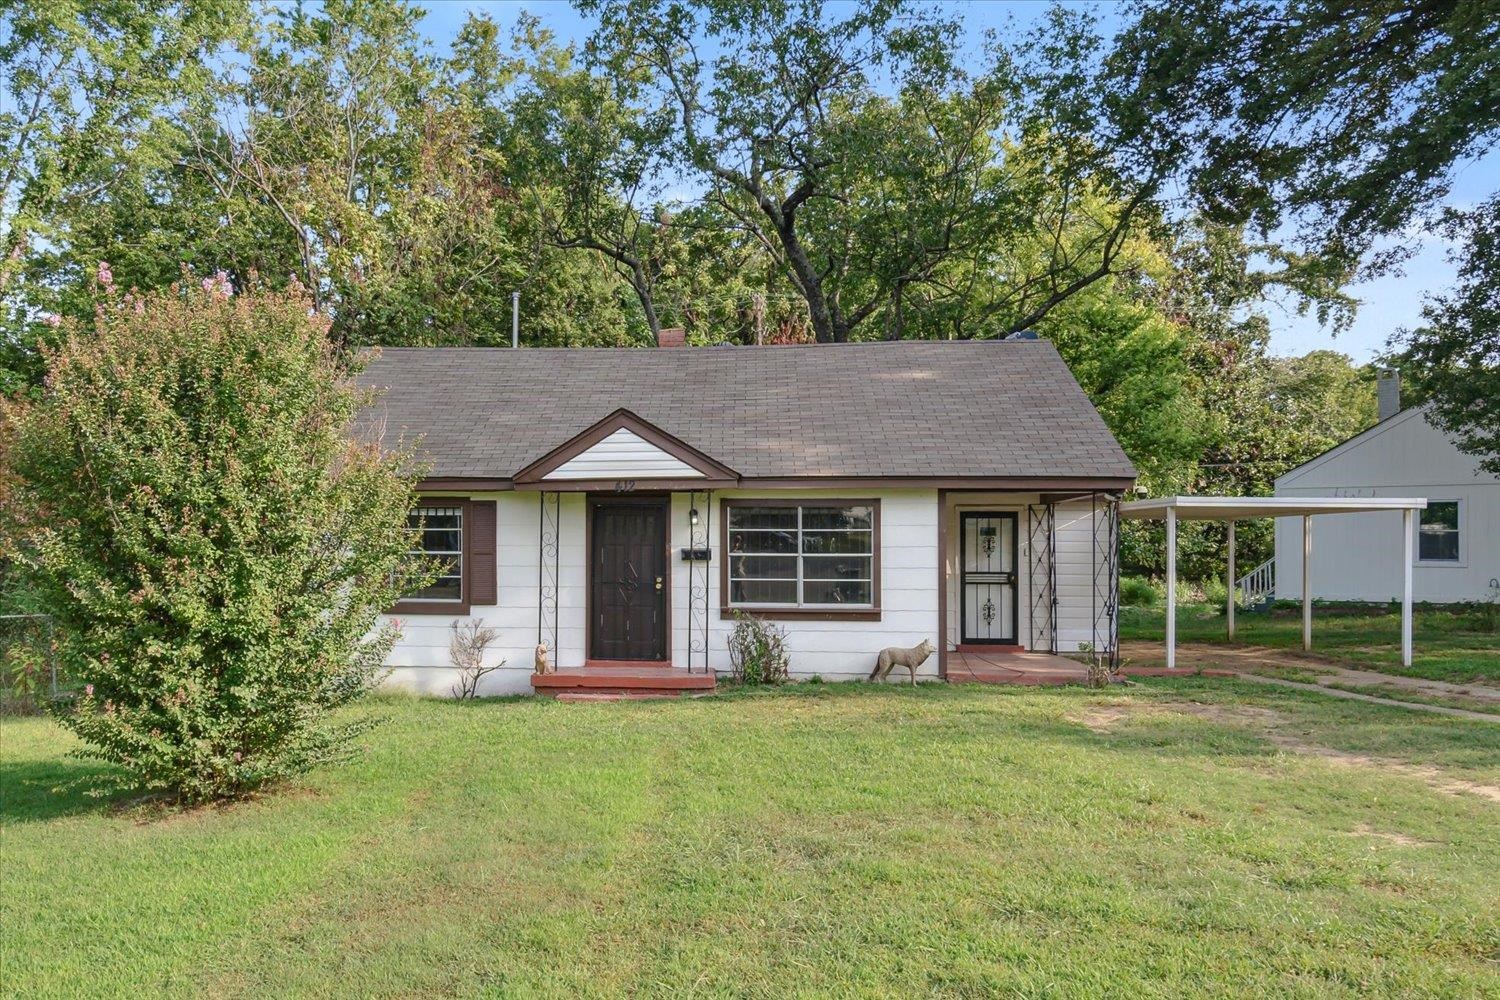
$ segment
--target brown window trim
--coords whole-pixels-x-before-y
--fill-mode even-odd
[[[457,602],[416,600],[397,600],[388,613],[395,615],[469,615],[471,606],[471,575],[470,570],[472,550],[471,513],[472,502],[467,498],[446,496],[418,495],[416,506],[440,505],[460,507],[461,511],[462,549],[461,600]]]
[[[721,618],[727,619],[737,612],[757,619],[777,621],[879,621],[883,618],[881,608],[859,608],[846,611],[828,610],[812,607],[807,608],[787,607],[783,608],[763,606],[758,607],[725,605],[720,608]]]
[[[737,497],[720,499],[720,572],[721,618],[725,618],[735,611],[766,620],[841,621],[881,621],[881,504],[879,498],[775,498]],[[799,506],[857,506],[866,505],[872,507],[872,604],[845,610],[815,606],[739,606],[729,602],[729,510],[735,507]]]

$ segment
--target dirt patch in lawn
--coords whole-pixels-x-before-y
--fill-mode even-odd
[[[1500,688],[1476,684],[1460,684],[1381,672],[1310,653],[1259,646],[1206,643],[1183,643],[1177,647],[1177,665],[1185,669],[1214,668],[1235,670],[1347,689],[1351,686],[1381,685],[1381,696],[1400,699],[1402,692],[1437,698],[1461,699],[1469,703],[1462,705],[1484,711],[1500,711]],[[1138,666],[1152,666],[1164,664],[1164,654],[1158,643],[1130,642],[1121,645],[1122,655]]]
[[[1420,765],[1358,753],[1338,750],[1309,743],[1286,732],[1264,732],[1263,736],[1277,748],[1318,757],[1338,765],[1359,769],[1374,769],[1406,775],[1422,781],[1434,790],[1451,795],[1475,795],[1500,804],[1500,787],[1457,777],[1431,765]]]
[[[1188,702],[1150,703],[1123,701],[1092,706],[1081,712],[1070,715],[1070,719],[1097,733],[1110,733],[1123,719],[1159,717],[1175,714],[1187,714],[1219,724],[1246,726],[1262,729],[1286,723],[1285,717],[1271,709],[1257,706]]]
[[[1500,804],[1500,786],[1457,777],[1436,767],[1336,749],[1312,743],[1290,731],[1288,718],[1275,710],[1258,706],[1195,702],[1178,702],[1151,704],[1117,702],[1092,706],[1073,720],[1097,733],[1107,733],[1127,717],[1177,713],[1189,715],[1217,724],[1248,728],[1281,750],[1320,758],[1336,765],[1358,769],[1376,769],[1389,773],[1397,773],[1418,779],[1436,791],[1451,795],[1474,795]]]
[[[1434,842],[1419,839],[1397,832],[1382,830],[1377,830],[1367,824],[1360,824],[1349,832],[1349,836],[1361,836],[1383,841],[1402,846],[1419,847],[1428,847],[1435,846]]]
[[[1070,720],[1082,725],[1096,733],[1103,734],[1110,732],[1119,722],[1128,717],[1144,714],[1142,706],[1128,702],[1124,703],[1092,706],[1082,712],[1069,716]]]

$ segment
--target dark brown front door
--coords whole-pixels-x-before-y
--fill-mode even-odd
[[[590,657],[594,659],[637,660],[667,660],[667,500],[595,501],[592,506],[590,580]]]

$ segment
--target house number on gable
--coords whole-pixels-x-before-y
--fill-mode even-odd
[[[615,493],[626,493],[636,491],[636,480],[617,480],[614,489]]]

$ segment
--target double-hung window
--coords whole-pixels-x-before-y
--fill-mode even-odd
[[[408,516],[409,527],[419,532],[419,547],[411,552],[416,556],[424,556],[438,563],[439,575],[429,585],[406,596],[406,600],[462,603],[463,597],[463,506],[456,504],[427,503],[412,509]]]
[[[726,502],[726,580],[729,606],[750,608],[873,609],[876,605],[878,504],[874,501],[848,502],[811,501],[781,502],[747,500]]]
[[[1459,563],[1461,559],[1461,531],[1460,524],[1461,506],[1458,500],[1430,500],[1427,508],[1421,511],[1418,530],[1418,561],[1426,563]]]

